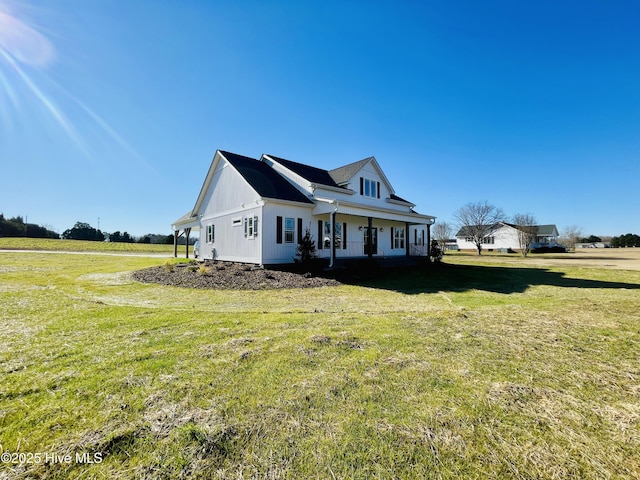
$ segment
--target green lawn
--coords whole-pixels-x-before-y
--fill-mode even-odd
[[[134,253],[153,253],[173,255],[173,244],[169,245],[161,244],[150,244],[115,242],[100,242],[73,240],[51,239],[23,238],[4,237],[0,239],[0,249],[21,250],[65,251],[78,252],[93,252]],[[178,248],[178,254],[184,257],[185,251],[185,246],[181,244]],[[190,255],[192,255],[192,246],[189,247]]]
[[[132,282],[129,271],[167,262],[156,258],[0,252],[0,443],[4,452],[0,478],[393,478],[639,478],[640,469],[640,271],[585,267],[581,264],[544,267],[516,257],[447,255],[441,267],[409,273],[395,272],[361,284],[314,289],[247,292],[191,290]]]

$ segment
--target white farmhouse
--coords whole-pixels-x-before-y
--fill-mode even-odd
[[[264,154],[259,160],[219,150],[215,154],[193,209],[172,224],[176,240],[183,230],[188,236],[192,229],[199,230],[199,249],[201,258],[263,265],[293,263],[297,246],[308,229],[316,245],[318,256],[327,259],[331,267],[342,258],[379,258],[428,255],[430,228],[436,217],[415,213],[414,204],[398,196],[374,156],[330,171]]]
[[[482,249],[487,251],[502,250],[520,250],[519,235],[519,230],[524,227],[504,222],[500,222],[486,228],[487,234],[483,239],[482,244]],[[552,248],[560,246],[557,242],[558,232],[556,225],[550,224],[548,225],[537,225],[532,227],[535,233],[535,237],[530,246],[531,250],[546,248]],[[462,227],[456,235],[456,242],[460,250],[477,250],[476,246],[471,237],[466,227]]]

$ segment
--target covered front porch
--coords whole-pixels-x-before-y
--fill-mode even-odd
[[[317,206],[314,210],[315,232],[310,232],[316,237],[317,253],[318,258],[328,258],[330,268],[347,259],[398,259],[404,257],[429,257],[430,227],[435,221],[434,217],[412,213],[397,212],[390,209],[363,209],[362,207],[335,202],[328,202]]]

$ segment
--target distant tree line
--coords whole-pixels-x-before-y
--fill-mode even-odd
[[[94,241],[105,241],[105,234],[100,230],[93,227],[87,223],[81,222],[76,222],[76,224],[71,228],[64,231],[62,235],[63,239],[77,240]]]
[[[594,235],[590,235],[589,237],[582,237],[579,239],[579,243],[597,243],[602,242],[602,238]]]
[[[640,236],[636,234],[627,233],[627,234],[612,237],[610,241],[610,246],[613,248],[636,247],[640,247]],[[590,237],[580,237],[578,240],[579,243],[597,243],[602,242],[607,240],[608,238],[603,238],[593,235],[588,236]]]
[[[104,232],[91,226],[90,224],[82,222],[76,222],[73,227],[64,231],[61,236],[56,232],[45,227],[30,223],[26,223],[22,217],[18,216],[11,218],[5,218],[4,214],[0,213],[0,237],[16,237],[43,238],[81,240],[96,241],[101,242],[105,241],[131,243],[160,244],[173,244],[174,239],[173,235],[157,234],[147,234],[140,237],[131,236],[128,232],[122,232],[118,231],[111,233]],[[180,238],[179,243],[184,244],[184,238]]]
[[[77,222],[72,228],[64,231],[62,235],[62,239],[97,241],[104,241],[124,243],[168,244],[173,244],[173,235],[149,234],[139,237],[132,236],[127,232],[116,231],[112,233],[107,233],[95,228],[88,224],[83,222]]]
[[[30,223],[26,223],[22,217],[18,216],[7,219],[0,212],[0,237],[20,237],[43,238],[53,238],[58,239],[59,235],[54,231],[48,229],[42,226]]]
[[[611,241],[611,247],[615,248],[624,247],[640,247],[640,235],[628,233],[620,236],[614,236]]]

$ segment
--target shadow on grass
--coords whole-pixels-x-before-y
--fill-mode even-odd
[[[342,283],[396,291],[408,294],[431,293],[441,291],[463,292],[471,290],[482,290],[490,292],[508,294],[525,292],[530,286],[545,285],[568,288],[640,289],[640,284],[579,279],[565,277],[563,273],[541,268],[526,268],[437,264],[427,267],[414,267],[372,271],[365,269],[353,271],[339,279]]]

